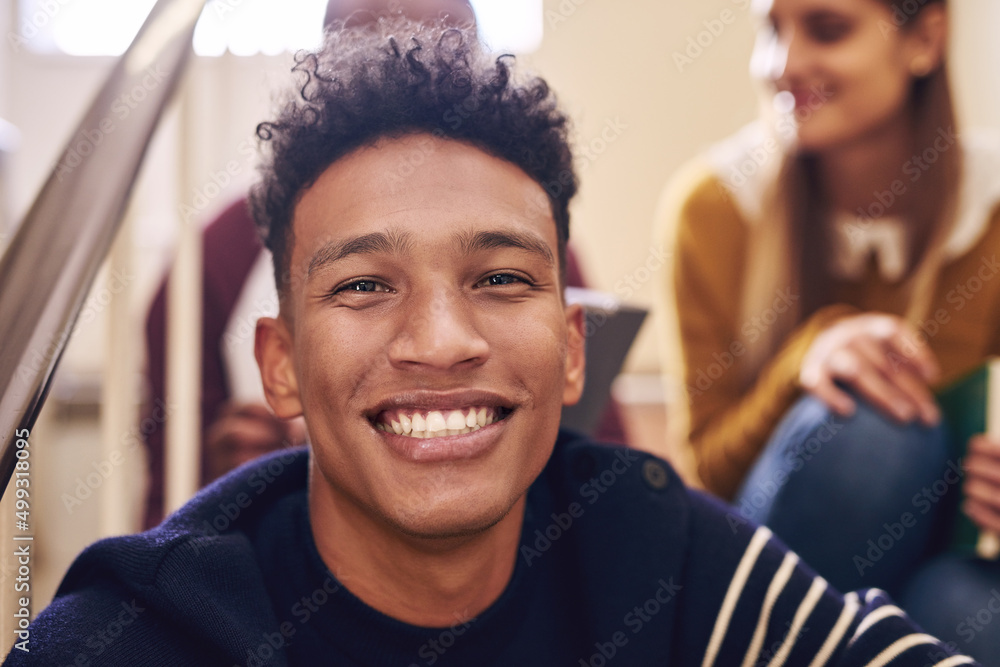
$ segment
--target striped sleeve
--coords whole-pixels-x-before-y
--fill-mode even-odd
[[[705,667],[755,666],[863,667],[947,667],[979,664],[921,630],[883,591],[872,589],[840,595],[767,530],[742,521],[719,523],[718,516],[705,519],[694,532],[687,577],[691,585],[687,590],[700,592],[682,601],[681,636],[685,638],[684,664],[699,664]],[[697,624],[697,618],[712,620]]]

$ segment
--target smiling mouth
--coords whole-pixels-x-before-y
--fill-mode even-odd
[[[511,409],[498,406],[471,406],[461,409],[423,411],[411,409],[402,409],[386,410],[379,413],[373,421],[375,428],[388,433],[420,439],[428,439],[472,433],[492,424],[505,419],[512,413]]]

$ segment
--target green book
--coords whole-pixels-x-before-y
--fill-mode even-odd
[[[969,438],[982,433],[1000,436],[1000,359],[993,359],[950,385],[938,393],[938,400],[951,436],[951,455],[956,460],[965,459]],[[1000,540],[995,533],[981,531],[961,510],[956,522],[952,539],[952,549],[968,553],[975,553],[984,559],[995,560],[1000,556]]]

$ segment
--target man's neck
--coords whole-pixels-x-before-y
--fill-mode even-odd
[[[309,492],[310,525],[319,554],[329,569],[345,587],[369,606],[395,619],[414,625],[428,627],[447,627],[468,622],[485,610],[502,594],[513,574],[525,511],[525,497],[521,497],[500,522],[476,535],[450,538],[422,538],[405,535],[383,523],[375,521],[363,510],[322,484]]]

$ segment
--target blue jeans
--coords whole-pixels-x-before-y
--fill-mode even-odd
[[[966,556],[947,554],[933,559],[922,566],[899,594],[899,605],[929,633],[950,644],[953,649],[971,655],[985,665],[1000,665],[1000,562],[988,562]]]
[[[888,590],[924,629],[987,665],[1000,665],[1000,563],[986,562],[971,557],[940,553],[947,543],[952,519],[961,499],[962,462],[950,458],[945,428],[925,428],[916,424],[898,425],[858,398],[856,413],[847,419],[835,416],[819,400],[806,396],[788,411],[745,481],[734,503],[742,516],[767,525],[821,575],[841,591],[872,587]]]
[[[799,400],[787,413],[747,477],[734,503],[742,516],[766,525],[834,586],[843,591],[876,586],[895,594],[941,539],[942,508],[948,506],[960,488],[961,474],[960,461],[950,461],[944,427],[926,428],[913,423],[901,426],[858,398],[856,412],[849,418],[837,417],[819,400],[808,396]]]

